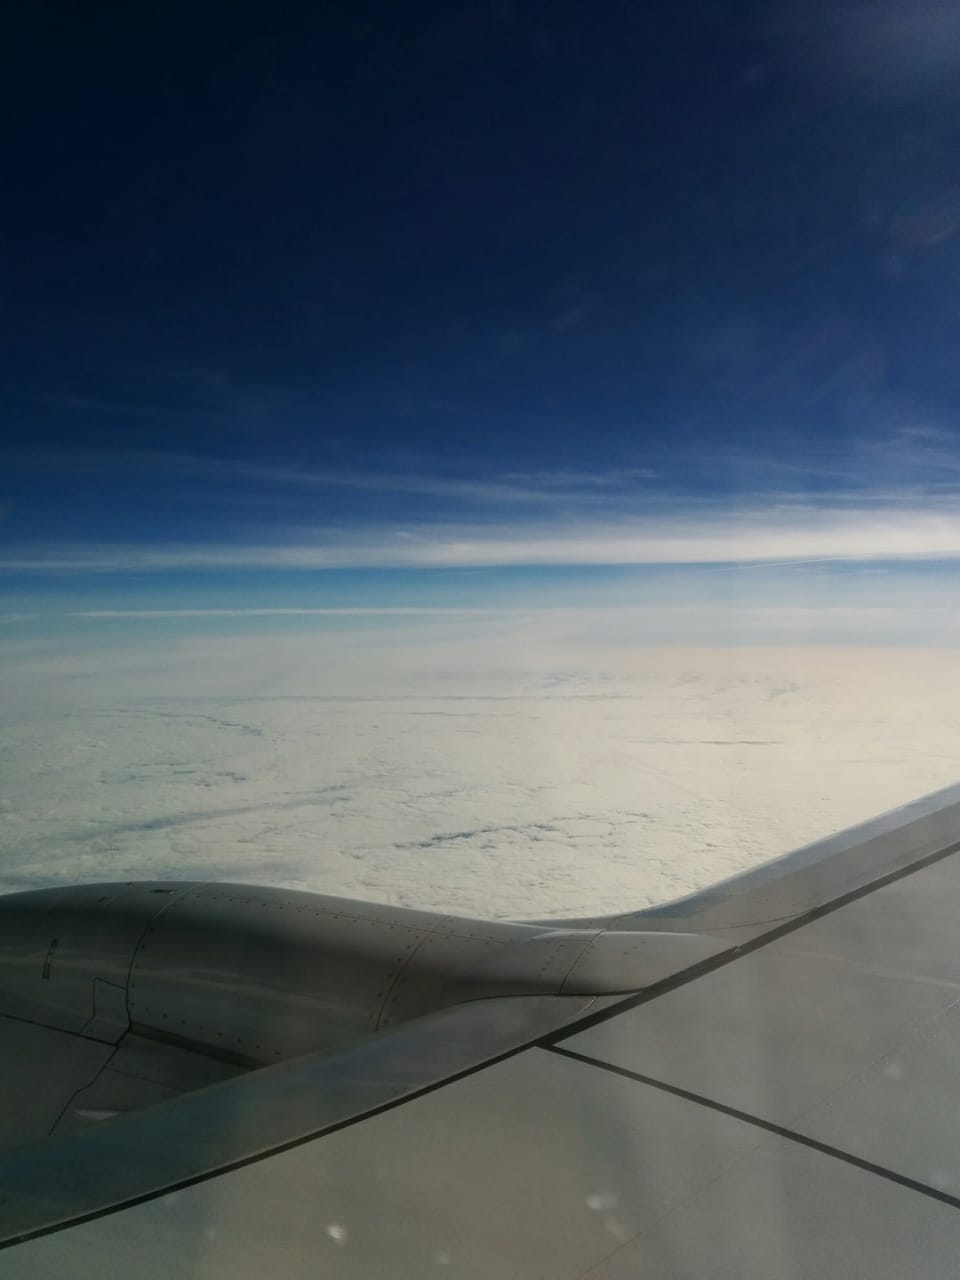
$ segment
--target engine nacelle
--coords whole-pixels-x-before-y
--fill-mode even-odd
[[[603,994],[635,990],[722,948],[717,939],[662,933],[605,932],[476,920],[278,889],[198,883],[129,883],[34,891],[0,897],[0,1013],[115,1045],[128,1030],[252,1067],[344,1043],[360,1036],[467,1000],[504,995]]]

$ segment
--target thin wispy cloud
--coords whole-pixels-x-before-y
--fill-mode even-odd
[[[875,465],[914,480],[922,476],[929,482],[944,484],[957,482],[956,478],[960,475],[960,439],[956,433],[928,424],[916,424],[901,428],[891,434],[864,442],[863,453],[873,459]],[[946,480],[947,475],[953,477],[952,482]]]
[[[903,558],[960,559],[960,515],[952,510],[913,510],[893,506],[863,511],[774,508],[699,515],[587,523],[559,521],[521,524],[476,524],[366,528],[299,529],[273,543],[53,544],[10,550],[0,558],[0,570],[8,572],[108,572],[223,569],[232,568],[295,570],[377,567],[390,568],[453,568],[495,566],[662,565],[779,562],[825,559],[870,561]]]
[[[711,601],[708,609],[698,604],[641,606],[569,606],[541,605],[508,608],[499,606],[461,607],[432,606],[426,607],[308,608],[293,607],[235,608],[188,608],[59,610],[45,613],[0,613],[0,623],[30,622],[54,617],[98,621],[167,619],[325,617],[363,618],[414,618],[418,619],[472,617],[548,619],[555,623],[659,618],[667,614],[680,618],[694,616],[744,616],[743,604],[722,606]],[[833,605],[795,606],[784,605],[764,606],[751,603],[750,614],[766,622],[789,626],[809,618],[855,621],[889,619],[896,614],[896,606]],[[958,610],[943,605],[938,612],[954,616]]]
[[[497,608],[429,606],[419,607],[288,607],[131,609],[103,610],[66,610],[60,616],[82,619],[101,620],[136,618],[245,617],[417,617],[504,614],[514,613],[519,611]],[[38,614],[8,615],[8,618],[30,620]]]
[[[158,491],[170,490],[185,502],[196,496],[182,489],[183,483],[202,483],[205,502],[235,501],[266,502],[290,494],[343,490],[431,499],[481,508],[567,504],[642,509],[682,501],[689,505],[720,488],[739,503],[784,500],[806,501],[814,504],[907,502],[957,493],[960,483],[960,438],[954,433],[934,426],[911,426],[848,440],[842,450],[803,454],[750,452],[734,447],[674,458],[664,447],[644,465],[440,470],[433,466],[399,468],[266,460],[157,449],[68,452],[38,455],[12,450],[2,455],[8,467],[22,466],[47,475],[100,476],[126,484],[132,477]]]
[[[66,472],[120,477],[135,474],[147,476],[155,483],[160,477],[247,486],[251,500],[260,500],[264,489],[303,491],[346,490],[412,496],[480,506],[551,505],[564,501],[596,504],[645,486],[659,476],[653,467],[635,466],[585,470],[562,469],[518,470],[468,476],[424,470],[389,470],[377,468],[298,466],[158,450],[125,450],[109,452],[67,453],[39,458],[20,454],[14,460],[39,466],[47,472],[58,468]],[[205,490],[206,501],[218,500],[216,489]]]

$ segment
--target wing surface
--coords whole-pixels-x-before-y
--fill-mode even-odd
[[[0,1160],[0,1227],[7,1244],[0,1263],[5,1277],[205,1277],[395,1276],[646,1277],[669,1280],[692,1277],[953,1276],[960,1251],[960,795],[954,789],[801,852],[763,872],[644,919],[727,938],[727,945],[628,998],[507,997],[461,1005],[337,1053],[313,1055],[232,1079],[138,1113]]]

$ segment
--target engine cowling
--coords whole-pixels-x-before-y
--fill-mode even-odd
[[[636,990],[724,945],[700,936],[570,929],[477,920],[286,890],[239,885],[146,882],[40,890],[0,897],[0,1013],[115,1045],[128,1030],[252,1067],[326,1048],[464,1001],[503,995],[604,994]]]

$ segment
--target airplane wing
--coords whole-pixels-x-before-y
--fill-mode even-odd
[[[83,901],[11,894],[0,940],[0,1052],[5,1078],[0,1164],[0,1269],[4,1277],[169,1277],[443,1276],[716,1278],[954,1276],[960,1269],[960,870],[960,787],[940,793],[664,909],[556,926],[492,925],[378,910],[317,900],[315,925],[286,917],[310,896],[190,886],[114,887]],[[333,1039],[303,1051],[322,1023]],[[227,1025],[240,1045],[215,1043]]]

